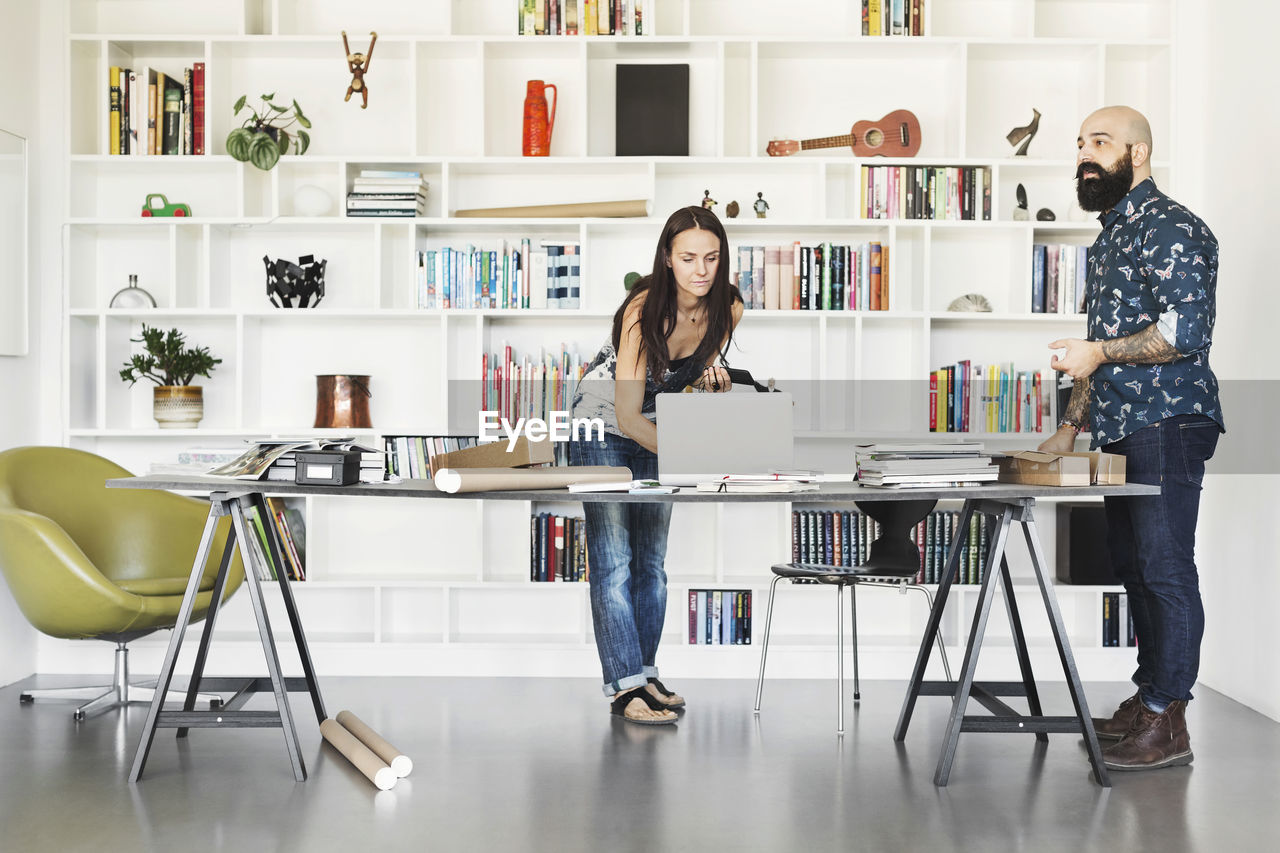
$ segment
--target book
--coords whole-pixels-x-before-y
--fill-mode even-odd
[[[181,153],[181,124],[183,88],[179,82],[171,77],[166,77],[163,94],[162,113],[161,153],[167,155],[176,155]]]
[[[328,439],[299,438],[291,439],[268,439],[253,442],[253,446],[234,460],[209,470],[205,476],[224,477],[239,479],[263,479],[272,465],[284,456],[298,451],[321,450],[359,450],[363,452],[376,452],[371,448],[366,448],[354,443],[351,437]]]
[[[679,490],[674,487],[662,486],[657,480],[645,479],[634,479],[636,480],[580,483],[569,484],[568,489],[570,493],[616,492],[669,494]]]
[[[109,70],[109,100],[108,135],[108,153],[112,155],[122,154],[120,141],[121,131],[121,88],[120,84],[121,68],[117,66],[111,66]]]
[[[732,480],[720,479],[719,480],[697,483],[696,490],[703,493],[792,493],[818,491],[820,487],[819,483],[790,480],[761,479],[757,480],[739,479]]]

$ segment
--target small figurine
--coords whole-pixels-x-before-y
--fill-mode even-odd
[[[1025,188],[1020,182],[1016,188],[1016,193],[1017,205],[1012,212],[1012,218],[1016,221],[1023,221],[1029,218],[1028,202]]]
[[[342,31],[343,44],[350,72],[353,76],[343,101],[349,101],[353,92],[359,92],[362,97],[361,109],[367,109],[368,99],[367,85],[364,81],[364,76],[367,72],[371,63],[372,54],[377,36],[376,32],[371,31],[371,42],[367,53],[352,53],[349,46],[346,32]]]
[[[730,218],[736,218],[740,210],[738,202],[736,200],[730,202],[726,207],[726,215]]]
[[[752,204],[758,218],[766,218],[766,212],[769,208],[769,204],[764,200],[762,192],[757,192],[757,200]]]
[[[1033,107],[1033,119],[1029,124],[1015,128],[1008,133],[1006,137],[1009,143],[1014,146],[1021,144],[1014,156],[1025,156],[1030,142],[1038,130],[1041,113]]]
[[[704,196],[701,201],[701,205],[704,209],[711,210],[717,202],[713,199],[710,196],[709,190],[704,190]]]
[[[1037,212],[1036,217],[1037,221],[1055,221],[1056,217],[1052,210],[1048,208],[1042,208]]]
[[[169,203],[165,195],[158,193],[147,194],[141,213],[141,217],[186,217],[192,215],[189,205],[185,203]]]

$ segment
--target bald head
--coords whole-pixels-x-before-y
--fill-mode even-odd
[[[1150,159],[1153,141],[1149,122],[1140,112],[1128,106],[1110,106],[1098,110],[1089,115],[1082,124],[1078,141],[1081,159],[1095,156],[1107,166],[1127,150],[1132,159],[1134,174],[1134,185],[1151,176]]]

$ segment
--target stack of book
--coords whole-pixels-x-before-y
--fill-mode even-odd
[[[589,580],[589,564],[586,539],[585,522],[583,518],[557,515],[543,512],[531,518],[530,580],[536,582],[585,582]]]
[[[880,311],[890,309],[888,246],[877,241],[854,245],[842,245],[826,242],[811,246],[802,246],[799,240],[790,245],[770,246],[739,246],[730,278],[740,290],[746,309]]]
[[[108,153],[112,155],[200,155],[205,153],[205,62],[194,62],[192,68],[184,68],[180,76],[170,75],[152,67],[130,68],[111,66],[108,70],[108,90],[107,109]]]
[[[417,171],[363,169],[358,177],[353,180],[351,191],[347,194],[347,217],[413,217],[424,213],[428,184]]]
[[[1012,363],[980,365],[965,358],[953,365],[944,366],[930,373],[928,410],[929,432],[1042,432],[1046,422],[1052,423],[1049,410],[1050,395],[1046,392],[1042,371],[1016,370]]]
[[[752,593],[748,590],[691,589],[688,593],[689,610],[688,617],[688,644],[693,645],[747,645],[751,643]]]
[[[975,442],[956,442],[952,443],[886,443],[857,446],[855,456],[859,482],[865,486],[896,488],[935,488],[970,485],[998,480],[998,468],[989,456],[983,455],[983,444]]]
[[[349,437],[330,439],[285,438],[254,441],[252,447],[233,460],[207,471],[208,475],[240,479],[294,482],[297,474],[296,453],[319,451],[359,451],[361,455],[359,483],[377,483],[386,481],[385,453],[356,443]]]

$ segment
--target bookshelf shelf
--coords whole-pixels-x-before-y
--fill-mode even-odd
[[[927,0],[926,37],[864,38],[856,2],[814,0],[794,9],[769,0],[655,0],[645,36],[516,36],[516,0],[385,0],[369,20],[379,37],[367,111],[341,100],[349,77],[338,50],[346,12],[316,0],[240,0],[204,5],[153,0],[68,0],[64,300],[65,441],[141,471],[191,445],[235,445],[259,435],[311,433],[315,374],[371,374],[374,429],[340,431],[377,443],[382,435],[474,433],[473,395],[482,355],[509,344],[523,356],[570,346],[588,360],[607,334],[628,271],[646,272],[658,230],[671,210],[712,193],[719,215],[735,200],[744,212],[724,221],[732,246],[881,242],[889,246],[890,311],[749,310],[735,338],[730,362],[789,391],[817,381],[861,381],[845,400],[799,405],[797,464],[835,472],[852,468],[852,440],[939,438],[922,428],[928,371],[963,358],[1048,371],[1048,340],[1084,331],[1081,316],[1029,312],[1032,244],[1088,244],[1098,225],[1072,216],[1076,122],[1100,103],[1129,102],[1149,113],[1157,138],[1167,139],[1173,107],[1171,0],[1119,0],[1106,8],[1122,38],[1093,37],[1097,0]],[[486,671],[539,656],[541,671],[582,674],[578,663],[593,656],[586,584],[528,583],[528,519],[542,505],[506,501],[442,506],[307,499],[305,512],[318,558],[299,594],[314,636],[338,660],[370,659],[386,673],[420,671],[417,657],[480,661]],[[755,651],[689,648],[679,627],[689,589],[752,589],[759,609],[768,593],[767,565],[789,555],[789,507],[711,507],[677,506],[671,534],[669,640],[678,663],[700,673],[713,653],[717,674],[754,675]],[[417,309],[415,295],[416,252],[473,245],[488,248],[525,237],[579,243],[582,251],[582,307],[573,310]],[[147,64],[177,74],[194,61],[206,62],[206,156],[108,156],[106,93],[109,67]],[[142,323],[178,326],[224,361],[205,385],[206,419],[197,430],[158,430],[145,385],[131,389],[115,375]],[[689,156],[614,157],[614,68],[632,62],[689,64],[692,84]],[[990,221],[875,220],[858,217],[862,166],[985,166],[992,176]],[[225,154],[235,97],[266,91],[299,101],[314,124],[311,149],[264,173]],[[914,158],[864,158],[834,148],[777,158],[764,155],[769,139],[826,137],[902,106],[914,111],[925,132]],[[395,220],[341,216],[351,179],[370,168],[420,171],[429,185],[426,215]],[[775,628],[781,666],[805,673],[833,647],[829,596],[799,594]],[[878,594],[865,598],[867,669],[911,659],[924,609]],[[327,260],[325,300],[316,309],[275,309],[266,299],[262,255],[292,259],[308,253]],[[1058,588],[1086,678],[1125,677],[1123,657],[1099,647],[1100,588]],[[538,203],[645,198],[649,213],[637,218],[465,218],[458,210]],[[522,100],[528,78],[557,83],[562,93],[550,158],[519,157]],[[152,312],[106,307],[133,272],[161,306]],[[1014,157],[1004,134],[1029,120],[1033,105],[1045,116],[1027,157]],[[150,191],[192,206],[190,218],[143,218],[137,214]],[[951,299],[973,291],[986,295],[996,310],[982,315],[946,312]],[[1044,433],[956,434],[998,446],[1035,446]],[[1012,221],[1017,184],[1027,190],[1031,215],[1048,206],[1056,221]],[[313,186],[330,198],[328,214],[303,217],[299,191]],[[1153,164],[1161,185],[1173,185],[1177,151]],[[864,79],[893,79],[893,89],[870,97]],[[767,220],[749,211],[757,191],[771,203]],[[948,641],[962,639],[967,621],[949,616]],[[877,386],[908,388],[902,399],[880,400]],[[1013,554],[1014,574],[1027,576],[1025,555]],[[976,591],[959,591],[969,610]]]

